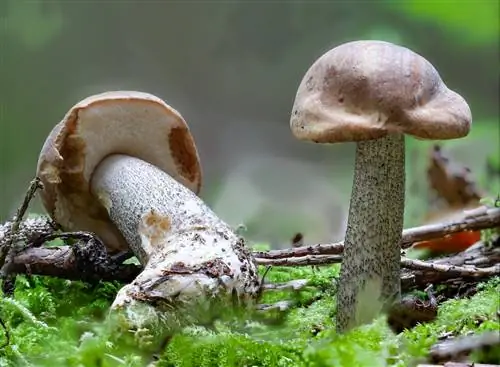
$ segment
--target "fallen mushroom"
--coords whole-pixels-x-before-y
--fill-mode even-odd
[[[50,216],[66,231],[82,230],[95,233],[105,244],[110,254],[130,249],[134,252],[144,269],[131,284],[124,286],[117,295],[111,309],[123,311],[125,325],[140,329],[160,320],[173,330],[189,322],[204,323],[226,310],[217,307],[236,300],[243,306],[251,303],[258,294],[260,285],[254,259],[242,240],[198,197],[202,175],[197,151],[187,124],[179,113],[160,99],[150,94],[131,91],[115,91],[91,96],[81,101],[71,108],[62,121],[54,127],[41,150],[37,172],[45,188],[41,193],[43,203]]]
[[[405,133],[421,139],[454,139],[466,136],[470,130],[471,114],[468,104],[461,96],[446,87],[435,68],[423,57],[406,48],[382,41],[356,41],[343,44],[329,51],[314,62],[301,81],[295,99],[290,122],[291,130],[297,139],[319,143],[356,142],[355,170],[345,242],[344,259],[342,265],[337,298],[337,332],[343,332],[355,326],[369,322],[382,310],[400,299],[400,243],[403,224],[405,192]]]

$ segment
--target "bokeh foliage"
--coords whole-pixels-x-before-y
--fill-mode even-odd
[[[2,52],[0,74],[1,111],[0,116],[0,168],[2,175],[0,195],[0,218],[4,219],[13,212],[34,172],[37,155],[49,130],[80,97],[106,89],[119,88],[143,89],[162,96],[185,115],[197,140],[206,177],[203,194],[210,204],[217,201],[217,187],[243,159],[258,153],[304,160],[331,173],[332,186],[345,193],[342,204],[347,205],[352,176],[353,146],[348,144],[328,147],[300,143],[293,139],[288,128],[288,120],[295,91],[305,70],[315,58],[332,46],[352,39],[375,38],[397,42],[416,50],[434,63],[448,85],[465,96],[470,103],[474,118],[473,130],[494,128],[498,122],[498,1],[488,0],[324,2],[247,2],[243,1],[198,3],[162,2],[55,2],[5,0],[0,6]],[[457,141],[457,147],[464,145],[476,152],[475,158],[465,162],[482,176],[482,161],[498,152],[499,139],[496,131],[478,139],[470,137]],[[408,194],[409,212],[406,225],[418,223],[420,210],[413,211],[412,206],[418,206],[423,193]],[[425,157],[424,145],[415,144],[418,156]],[[261,226],[270,223],[270,230],[274,230],[271,219],[262,216]],[[412,179],[422,179],[421,174],[409,172]],[[276,232],[282,231],[282,224],[276,223]]]

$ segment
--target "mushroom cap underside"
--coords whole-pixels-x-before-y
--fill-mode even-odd
[[[290,121],[291,129],[296,138],[321,143],[330,143],[368,140],[380,138],[392,132],[408,134],[420,139],[452,139],[466,136],[470,131],[472,116],[467,102],[458,94],[447,87],[434,67],[423,57],[404,47],[381,41],[356,41],[346,43],[332,49],[317,59],[305,74],[296,93]]]
[[[44,186],[41,195],[42,202],[51,217],[66,230],[81,230],[95,232],[110,250],[122,250],[128,247],[125,240],[110,220],[107,211],[90,192],[90,183],[94,170],[103,159],[112,154],[122,154],[136,157],[158,167],[197,194],[201,190],[202,174],[198,153],[187,123],[179,113],[159,98],[147,93],[132,91],[112,91],[87,97],[72,107],[61,121],[54,127],[43,145],[38,161],[37,174]]]

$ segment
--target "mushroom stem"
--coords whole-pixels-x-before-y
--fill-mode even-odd
[[[400,246],[404,215],[405,187],[405,143],[403,134],[393,133],[383,138],[358,142],[356,152],[354,177],[345,242],[343,261],[341,267],[339,286],[337,297],[337,313],[336,320],[337,332],[342,333],[354,327],[371,322],[387,306],[400,299]]]
[[[188,319],[194,323],[203,322],[216,316],[211,311],[217,312],[213,306],[219,301],[227,305],[227,301],[250,301],[258,294],[259,284],[255,260],[242,241],[197,195],[164,172],[149,163],[133,157],[122,155],[111,155],[104,159],[95,170],[91,182],[91,192],[107,210],[111,220],[122,234],[141,263],[144,269],[133,282],[120,290],[112,306],[112,310],[125,309],[128,323],[139,327],[154,320],[163,319],[177,326],[183,326]],[[197,313],[197,305],[201,306],[203,311]]]

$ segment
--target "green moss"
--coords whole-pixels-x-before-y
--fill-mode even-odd
[[[434,323],[418,326],[397,336],[387,328],[383,316],[371,324],[357,329],[346,335],[336,335],[333,322],[335,299],[331,282],[338,274],[338,266],[315,269],[308,267],[293,268],[277,267],[271,269],[267,275],[267,281],[284,282],[294,279],[310,279],[315,287],[299,292],[280,291],[265,293],[262,302],[268,303],[293,299],[297,302],[290,312],[265,314],[258,313],[245,320],[232,320],[216,323],[213,331],[200,327],[189,328],[173,338],[160,357],[160,366],[222,366],[374,366],[406,366],[419,357],[425,356],[429,348],[442,333],[464,334],[470,331],[500,330],[495,313],[499,306],[500,278],[494,279],[482,286],[479,293],[467,300],[451,300],[441,306],[438,319]],[[35,366],[144,366],[145,360],[137,348],[138,342],[132,335],[117,339],[108,322],[104,321],[110,304],[118,288],[117,284],[103,283],[93,287],[81,283],[41,277],[19,277],[14,302],[2,300],[0,314],[10,330],[11,344],[0,351],[0,366],[13,366],[25,359]]]

